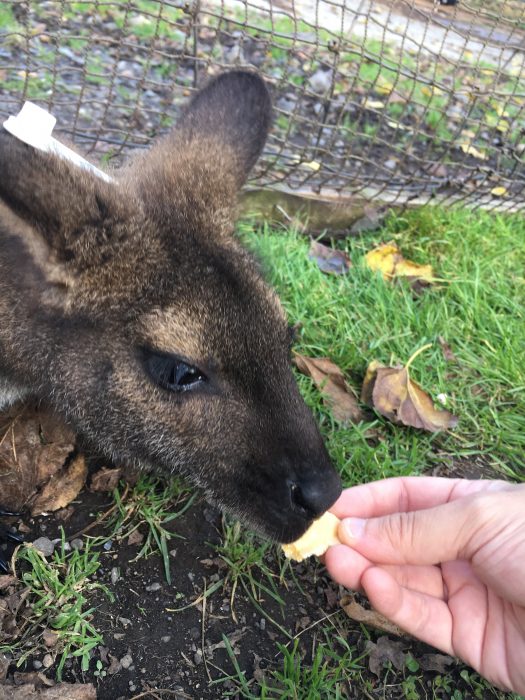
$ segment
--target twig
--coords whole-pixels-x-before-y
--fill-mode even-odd
[[[189,700],[192,700],[192,697],[181,691],[177,691],[169,689],[157,689],[153,690],[149,690],[145,691],[133,696],[130,700],[138,700],[144,697],[151,696],[156,697],[156,693],[159,693],[172,695]]]
[[[72,535],[71,535],[69,539],[75,539],[88,532],[94,528],[109,517],[118,506],[118,504],[116,503],[104,513],[100,516],[94,521],[82,529]],[[129,486],[127,483],[122,497],[121,502],[124,502],[127,497],[129,490]]]
[[[207,603],[206,588],[206,578],[204,578],[204,585],[203,596],[202,611],[201,634],[201,642],[202,656],[207,676],[210,683],[212,682],[212,678],[210,674],[206,657],[205,648],[205,627],[206,607]]]

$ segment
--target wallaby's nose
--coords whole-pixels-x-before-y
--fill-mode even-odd
[[[337,499],[341,492],[341,482],[339,476],[334,472],[330,472],[326,477],[313,480],[294,481],[290,482],[290,495],[292,508],[300,513],[305,515],[309,518],[316,518],[323,514]]]

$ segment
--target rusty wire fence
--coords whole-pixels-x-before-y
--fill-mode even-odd
[[[520,0],[461,0],[454,6],[426,0],[190,0],[8,0],[0,3],[0,118],[16,112],[27,98],[51,110],[59,120],[58,131],[94,160],[117,162],[168,129],[185,99],[210,76],[234,65],[255,69],[265,76],[273,93],[275,116],[273,131],[251,185],[340,202],[357,200],[388,203],[460,202],[502,211],[519,211],[525,206],[523,194],[525,179],[525,4]]]

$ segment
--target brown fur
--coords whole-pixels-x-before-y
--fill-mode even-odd
[[[109,183],[58,158],[35,150],[3,131],[0,135],[0,387],[7,401],[18,393],[30,393],[54,406],[90,445],[116,461],[151,468],[166,474],[181,472],[226,507],[268,535],[289,542],[305,530],[312,518],[330,506],[341,488],[312,417],[299,394],[290,366],[288,326],[276,296],[261,278],[254,263],[232,235],[235,197],[264,145],[270,118],[270,102],[264,83],[254,74],[237,71],[220,76],[194,97],[174,131],[116,175],[117,183]],[[162,389],[145,371],[144,354],[149,349],[173,354],[203,372],[207,379],[183,393]]]

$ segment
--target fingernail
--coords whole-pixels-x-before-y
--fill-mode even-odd
[[[347,518],[342,520],[342,525],[344,533],[345,538],[351,540],[357,540],[361,538],[364,531],[365,523],[365,519],[355,518]]]

